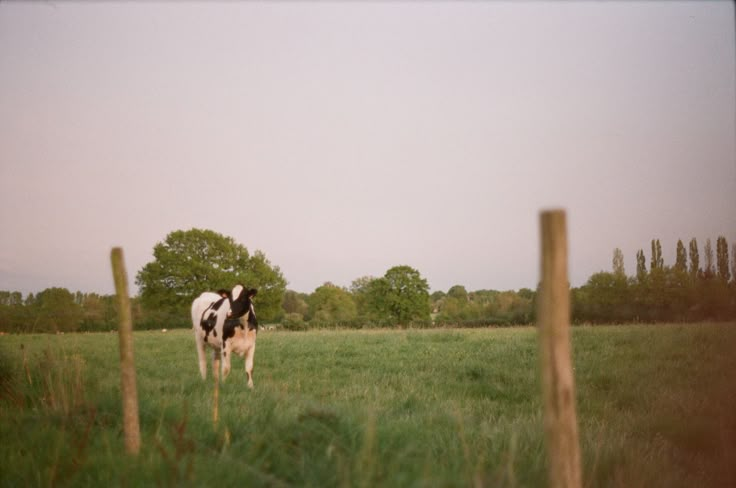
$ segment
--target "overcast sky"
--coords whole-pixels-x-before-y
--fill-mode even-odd
[[[344,287],[361,276],[382,276],[391,266],[408,265],[418,269],[434,292],[460,283],[469,290],[534,288],[539,278],[539,211],[550,207],[567,209],[571,284],[581,286],[593,272],[611,270],[613,248],[623,249],[627,274],[634,274],[636,250],[643,249],[649,260],[651,239],[660,239],[666,264],[673,264],[676,241],[697,238],[700,245],[721,235],[736,244],[736,124],[734,10],[733,2],[130,2],[1,2],[0,10],[0,289],[34,293],[53,286],[86,292],[113,293],[109,256],[112,246],[123,246],[132,291],[136,272],[153,259],[152,248],[174,230],[209,229],[233,238],[251,251],[260,250],[283,272],[291,289],[309,293],[327,280]]]

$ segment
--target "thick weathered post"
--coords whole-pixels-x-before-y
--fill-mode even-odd
[[[127,452],[131,454],[138,454],[140,447],[140,433],[135,369],[133,353],[132,315],[128,292],[127,277],[125,270],[122,248],[117,247],[112,249],[111,259],[119,312],[119,335],[122,399],[125,447]]]
[[[579,488],[581,484],[581,468],[575,404],[575,393],[570,341],[570,299],[567,269],[567,241],[566,218],[564,210],[552,210],[541,212],[541,287],[537,310],[540,344],[540,354],[544,410],[544,422],[547,447],[549,484],[550,488]]]

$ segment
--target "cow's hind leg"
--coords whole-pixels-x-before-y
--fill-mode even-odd
[[[220,377],[221,352],[217,348],[213,352],[213,376],[216,382],[219,381]]]
[[[224,341],[222,348],[223,361],[222,370],[222,377],[223,381],[226,379],[230,372],[231,368],[231,364],[232,348],[231,341]]]

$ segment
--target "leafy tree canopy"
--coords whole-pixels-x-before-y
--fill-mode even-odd
[[[193,229],[186,231],[179,230],[169,233],[164,241],[153,246],[154,260],[143,267],[137,275],[136,282],[140,289],[140,295],[143,306],[183,314],[187,312],[193,299],[204,291],[211,291],[223,288],[228,289],[239,283],[251,288],[258,288],[256,303],[257,314],[261,320],[272,320],[281,313],[281,304],[286,286],[286,281],[277,266],[272,266],[263,253],[257,251],[251,256],[245,247],[235,242],[231,237],[227,237],[210,230]]]
[[[353,320],[357,317],[357,312],[356,305],[351,294],[346,290],[329,282],[317,288],[308,300],[310,316],[320,321],[331,322],[341,322]]]
[[[397,266],[388,270],[383,277],[370,281],[367,285],[366,307],[371,317],[401,324],[408,324],[414,321],[428,321],[430,317],[430,311],[429,288],[426,279],[422,278],[418,271],[408,266]]]
[[[74,296],[71,292],[64,288],[53,287],[44,290],[35,296],[35,305],[37,312],[36,324],[33,331],[51,331],[55,332],[64,331],[68,332],[78,330],[82,312],[82,308],[74,301]]]

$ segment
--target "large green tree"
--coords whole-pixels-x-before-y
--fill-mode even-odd
[[[428,321],[430,317],[429,287],[427,282],[418,271],[408,266],[397,266],[388,270],[383,277],[371,281],[367,284],[366,305],[370,316],[381,321],[387,321],[399,324],[409,324],[414,321]]]
[[[312,319],[320,322],[335,323],[350,321],[354,320],[357,316],[357,309],[352,294],[345,289],[328,282],[318,288],[309,297],[307,301],[309,305],[309,315]]]
[[[234,240],[210,230],[192,229],[187,231],[177,230],[168,234],[164,241],[156,244],[153,251],[154,260],[143,267],[137,275],[136,282],[140,289],[140,297],[144,307],[179,314],[186,314],[193,299],[204,291],[213,291],[221,288],[228,289],[239,283],[251,288],[258,288],[258,294],[255,301],[257,314],[260,320],[273,320],[281,314],[281,305],[286,285],[286,281],[277,266],[272,266],[263,253],[257,250],[252,256],[245,247]]]

